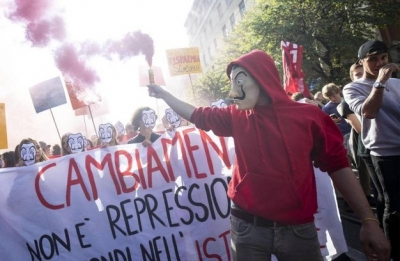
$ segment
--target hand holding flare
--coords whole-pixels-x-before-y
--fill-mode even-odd
[[[154,72],[152,68],[150,67],[148,71],[149,79],[149,83],[150,85],[154,85],[155,83],[154,76]],[[151,86],[150,88],[149,86],[149,90],[150,96],[154,96],[154,91]]]

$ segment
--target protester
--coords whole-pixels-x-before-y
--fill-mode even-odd
[[[99,127],[99,138],[100,144],[98,144],[102,147],[114,146],[119,144],[117,138],[117,136],[118,134],[116,129],[115,126],[110,123],[105,123],[107,124],[100,124]]]
[[[228,196],[232,199],[231,218],[231,243],[233,260],[269,260],[272,253],[281,261],[322,260],[319,243],[317,238],[313,215],[317,208],[315,180],[312,163],[323,171],[328,172],[337,188],[362,220],[360,238],[369,259],[375,254],[378,260],[388,260],[389,244],[383,234],[355,176],[350,168],[342,142],[342,136],[332,120],[318,108],[289,100],[281,85],[279,75],[273,60],[263,51],[255,50],[230,63],[227,70],[232,86],[229,96],[235,101],[235,105],[224,108],[197,108],[178,99],[159,86],[149,84],[149,94],[157,98],[161,98],[178,114],[194,123],[197,127],[206,131],[212,130],[217,136],[232,136],[235,142],[236,162],[228,190]]]
[[[36,140],[30,138],[26,138],[21,141],[19,145],[19,152],[20,158],[18,162],[16,164],[17,167],[27,166],[31,165],[35,163],[42,162],[48,160],[47,156],[45,154],[41,149],[40,146]]]
[[[117,137],[119,144],[126,144],[128,141],[129,140],[137,135],[138,133],[139,132],[135,131],[131,123],[127,123],[126,125],[125,123],[125,135],[118,137]]]
[[[350,108],[355,112],[361,123],[362,140],[366,148],[370,150],[371,159],[377,175],[376,184],[378,190],[382,192],[385,204],[383,219],[383,225],[384,231],[391,244],[391,258],[395,261],[400,261],[400,157],[400,108],[399,104],[400,98],[400,79],[390,78],[392,73],[399,71],[399,66],[393,63],[388,63],[388,49],[385,43],[381,41],[371,40],[363,44],[358,51],[358,63],[362,65],[364,71],[362,79],[347,84],[344,88],[344,97]]]
[[[2,154],[3,168],[15,167],[15,152],[13,151],[7,151]]]
[[[158,139],[161,135],[158,134],[152,131],[155,125],[157,117],[155,114],[154,110],[149,107],[139,107],[134,113],[132,117],[131,123],[134,130],[140,132],[136,136],[127,141],[128,144],[142,143],[142,145],[146,147],[150,145]]]
[[[52,149],[52,153],[53,157],[56,157],[61,156],[61,148],[59,144],[54,144],[56,145],[53,145]]]
[[[323,106],[324,105],[320,106],[320,104],[319,103],[313,100],[311,100],[305,97],[303,93],[299,92],[295,92],[297,93],[292,94],[291,98],[293,101],[297,101],[301,103],[305,103],[321,107],[322,108]]]
[[[97,147],[95,146],[94,146],[93,142],[89,139],[86,138],[87,142],[86,150],[91,150],[95,148]]]
[[[80,133],[73,134],[71,133],[67,133],[62,136],[61,141],[61,151],[63,156],[65,155],[77,153],[81,152],[86,150],[87,142],[86,138]]]
[[[41,141],[39,141],[39,145],[40,145],[42,151],[45,153],[46,157],[49,157],[47,158],[51,157],[51,150],[50,152],[51,145],[47,145],[45,142]]]
[[[333,83],[329,83],[322,88],[322,93],[325,98],[329,100],[322,109],[325,113],[329,115],[339,128],[343,136],[344,140],[343,144],[346,149],[348,157],[349,162],[351,163],[351,151],[349,147],[349,139],[350,135],[351,127],[346,121],[341,118],[339,112],[337,111],[337,107],[342,101],[341,91],[340,87]]]
[[[20,147],[19,143],[18,146],[17,144],[14,150],[15,164],[18,162],[19,162],[20,158],[19,145]]]
[[[315,93],[314,96],[314,100],[319,103],[323,105],[324,105],[328,102],[327,101],[323,96],[321,91],[319,91]]]
[[[354,164],[357,169],[360,183],[367,198],[370,203],[375,205],[373,198],[371,195],[371,187],[370,176],[373,176],[375,174],[369,172],[375,172],[373,168],[368,169],[365,160],[371,161],[369,153],[365,148],[362,142],[360,134],[361,134],[361,123],[357,117],[354,113],[349,107],[344,98],[341,102],[337,107],[337,111],[339,112],[340,116],[344,118],[352,127],[349,140],[350,149]],[[362,78],[363,74],[363,69],[362,65],[358,64],[353,64],[350,68],[350,76],[351,82]],[[383,214],[379,214],[381,210],[380,204],[377,205],[378,219],[382,222],[381,218]],[[363,155],[366,159],[364,160],[362,159]],[[377,197],[377,191],[374,196]]]

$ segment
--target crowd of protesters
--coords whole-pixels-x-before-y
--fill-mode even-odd
[[[391,248],[391,257],[393,261],[399,261],[400,237],[400,132],[400,79],[390,78],[392,74],[399,70],[398,66],[388,62],[388,48],[382,41],[368,41],[359,48],[357,61],[350,69],[351,82],[342,88],[334,83],[328,83],[312,97],[306,97],[301,93],[295,93],[291,95],[292,100],[316,106],[329,115],[340,131],[343,137],[343,144],[346,149],[349,162],[353,169],[357,169],[364,194],[370,203],[376,206],[377,212],[377,219],[369,217],[362,219],[362,224],[374,222],[378,222],[390,242]],[[129,143],[141,143],[145,146],[151,145],[160,135],[153,131],[156,118],[151,118],[151,109],[147,107],[142,107],[135,112],[131,123],[125,126],[125,135],[118,135],[116,127],[111,125],[111,134],[106,137],[107,143],[102,136],[87,139],[81,135],[66,133],[58,144],[51,146],[42,141],[38,141],[28,138],[22,140],[16,147],[14,151],[7,151],[1,155],[1,164],[2,168],[27,165],[27,159],[34,163],[60,156],[101,147]],[[80,146],[74,147],[69,144],[70,139],[84,139]],[[147,113],[149,122],[142,117],[143,113]],[[192,114],[187,114],[186,118],[191,118]],[[36,152],[32,154],[32,147]],[[198,112],[190,107],[191,111]]]
[[[128,144],[141,143],[146,146],[151,145],[157,138],[161,136],[162,131],[158,131],[159,133],[153,131],[157,118],[156,116],[145,124],[142,114],[143,111],[150,111],[155,115],[154,110],[148,107],[139,107],[134,113],[131,121],[124,126],[122,126],[122,130],[118,130],[119,126],[108,123],[99,125],[99,135],[93,135],[90,139],[85,137],[80,133],[75,133],[67,132],[62,136],[59,144],[50,145],[43,141],[38,141],[31,138],[23,138],[13,151],[7,151],[0,155],[0,168],[20,167],[75,153],[122,144]],[[166,129],[170,127],[164,124]]]

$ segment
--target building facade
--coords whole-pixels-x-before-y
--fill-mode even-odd
[[[255,0],[194,0],[191,10],[187,17],[185,24],[186,31],[189,39],[189,46],[198,47],[200,51],[200,56],[204,73],[211,67],[211,66],[217,50],[222,47],[224,40],[242,18],[247,10],[254,4]]]

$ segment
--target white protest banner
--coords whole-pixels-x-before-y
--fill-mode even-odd
[[[217,137],[210,132],[201,131],[192,127],[180,128],[173,134],[166,133],[146,149],[140,144],[112,146],[62,157],[24,167],[4,169],[0,171],[0,260],[215,260],[230,260],[229,236],[229,200],[226,193],[234,158],[233,144],[231,139]]]

